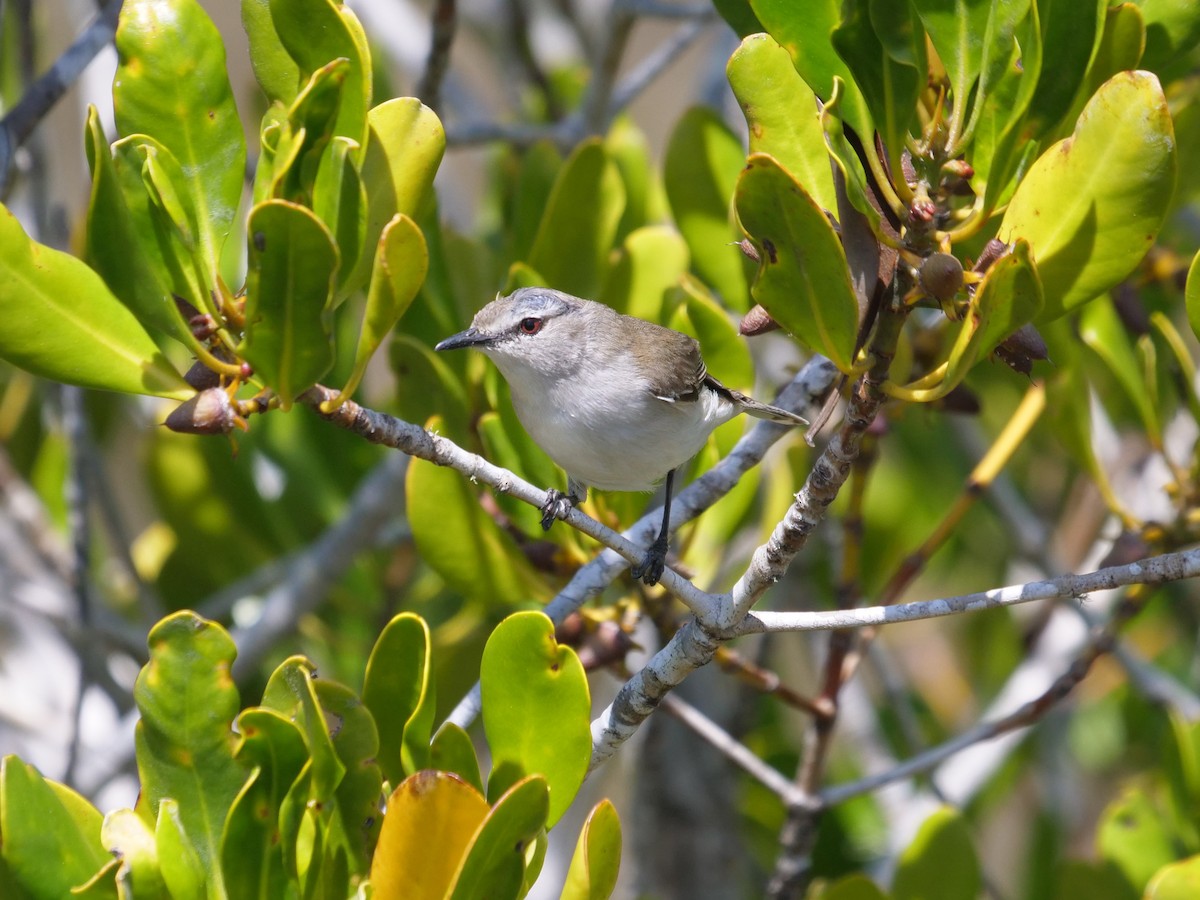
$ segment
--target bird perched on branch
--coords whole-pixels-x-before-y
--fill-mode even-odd
[[[707,372],[695,339],[668,328],[618,313],[609,307],[547,288],[523,288],[490,303],[478,312],[469,328],[438,343],[437,351],[472,347],[486,353],[507,380],[517,416],[532,438],[568,476],[567,494],[551,489],[541,509],[544,530],[586,498],[587,489],[648,492],[665,477],[666,495],[661,530],[642,561],[631,572],[650,586],[659,582],[667,557],[670,507],[675,471],[702,448],[714,429],[741,413],[787,425],[807,425],[806,419],[728,388]]]

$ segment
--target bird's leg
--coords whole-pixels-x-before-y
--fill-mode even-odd
[[[587,486],[568,476],[568,490],[566,494],[553,488],[547,490],[547,499],[539,509],[543,515],[541,524],[544,531],[548,531],[555,520],[564,517],[571,508],[578,505],[586,498]]]
[[[643,561],[631,570],[633,576],[641,580],[649,587],[657,584],[665,569],[669,542],[668,538],[674,474],[676,470],[672,470],[667,473],[665,485],[665,497],[662,523],[658,536],[648,549]]]

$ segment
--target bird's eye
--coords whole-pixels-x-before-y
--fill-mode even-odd
[[[529,335],[537,334],[541,330],[542,324],[542,319],[534,317],[529,317],[522,320],[519,325],[519,328],[522,333]]]

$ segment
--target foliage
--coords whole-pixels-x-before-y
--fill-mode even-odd
[[[28,448],[23,470],[64,465],[28,403],[13,417],[24,373],[67,384],[170,400],[165,429],[147,438],[146,465],[155,511],[133,564],[166,598],[136,685],[138,804],[106,814],[13,755],[0,770],[0,894],[35,897],[429,897],[524,896],[539,878],[548,842],[593,766],[607,720],[593,724],[584,656],[623,675],[634,620],[652,622],[665,645],[701,618],[623,581],[585,608],[573,650],[540,608],[595,554],[596,541],[561,525],[543,535],[538,510],[501,483],[485,494],[459,457],[416,452],[403,477],[404,549],[369,552],[329,574],[328,628],[302,616],[307,655],[283,655],[239,678],[262,702],[240,711],[233,636],[220,622],[182,610],[355,515],[351,491],[379,459],[367,442],[387,441],[352,396],[375,398],[422,438],[477,452],[517,481],[562,487],[562,475],[519,425],[500,376],[478,358],[432,353],[496,291],[543,283],[697,336],[710,370],[733,389],[751,390],[755,368],[740,333],[780,327],[804,353],[826,356],[872,415],[839,431],[850,488],[837,497],[841,560],[801,563],[789,576],[795,596],[827,595],[843,606],[895,603],[918,573],[946,591],[1000,580],[1012,543],[993,520],[961,518],[1009,462],[1036,513],[1051,521],[1066,504],[1065,472],[1082,472],[1141,556],[1165,555],[1200,540],[1200,463],[1172,437],[1200,421],[1193,334],[1200,335],[1200,256],[1181,210],[1196,210],[1200,114],[1194,70],[1200,11],[1186,2],[714,0],[741,40],[725,70],[749,139],[706,106],[679,114],[659,164],[629,115],[615,114],[586,92],[557,123],[558,81],[539,80],[547,129],[496,149],[476,231],[463,236],[443,221],[433,186],[448,141],[439,115],[414,96],[383,100],[367,30],[341,0],[243,0],[240,10],[263,103],[252,173],[220,32],[196,0],[125,0],[115,37],[114,141],[92,107],[82,130],[91,183],[80,259],[34,240],[7,207],[0,214],[0,356],[6,363],[0,435]],[[1060,822],[1028,875],[1032,896],[1189,896],[1200,870],[1197,726],[1130,699],[1088,715],[1147,720],[1170,737],[1127,744],[1155,756],[1149,776],[1125,780],[1096,825],[1096,862],[1066,861]],[[811,855],[814,898],[976,896],[986,872],[973,809],[938,809],[901,850],[887,890],[864,877],[872,813],[756,800],[748,787],[743,812],[753,853]],[[703,590],[723,591],[813,481],[807,452],[794,444],[777,463],[745,472],[682,537],[678,570]],[[826,770],[847,781],[864,773],[827,757],[844,685],[871,639],[837,632],[823,678],[814,664],[800,791],[818,797]],[[615,806],[602,800],[583,824],[561,896],[604,897],[615,891],[622,836]],[[971,688],[994,692],[1034,639],[1014,618],[951,631]],[[1144,459],[1168,471],[1163,502],[1153,514],[1117,486],[1094,438],[1102,423],[1145,443]],[[904,698],[902,711],[878,711],[892,751],[950,740],[952,716]],[[941,413],[958,405],[977,410],[996,443],[972,473]],[[443,717],[477,674],[491,766],[485,777],[469,733]],[[747,741],[763,763],[797,764],[789,730],[765,713]],[[645,498],[598,494],[582,509],[607,526],[631,522]],[[808,846],[778,849],[784,818],[824,815]],[[1139,622],[1154,638],[1192,628],[1185,611],[1152,611]],[[714,433],[695,471],[729,455],[742,426],[733,422]],[[256,503],[262,469],[284,473],[279,503]],[[384,343],[395,396],[373,386],[368,370]],[[1132,587],[1110,631],[1149,603],[1149,590]],[[316,657],[344,680],[357,679],[372,638],[361,692],[317,675]],[[1058,574],[1045,540],[1025,555]],[[736,632],[708,628],[715,645]]]
[[[431,738],[426,706],[434,687],[428,677],[429,633],[423,621],[407,612],[391,620],[375,647],[363,691],[367,703],[344,685],[316,677],[311,664],[298,656],[284,661],[270,677],[260,705],[237,712],[237,695],[228,675],[236,650],[222,626],[185,611],[162,620],[150,633],[150,659],[138,680],[138,769],[143,788],[137,807],[103,815],[80,796],[10,755],[0,769],[0,824],[6,897],[59,898],[76,888],[88,897],[324,897],[429,898],[521,895],[537,879],[553,810],[568,806],[582,777],[562,779],[564,769],[582,773],[590,756],[590,743],[564,745],[557,739],[564,729],[588,730],[588,690],[574,650],[548,645],[562,666],[552,679],[535,657],[515,658],[482,674],[486,691],[523,696],[522,746],[504,757],[488,781],[490,804],[478,787],[478,766],[468,740],[458,752],[459,764],[469,763],[474,777],[427,767]],[[611,893],[619,860],[620,831],[610,804],[599,804],[583,829],[564,897],[600,897]],[[500,654],[550,622],[541,613],[519,613],[497,626],[487,646]],[[503,747],[512,727],[504,720],[484,726],[492,746]],[[378,727],[407,705],[416,707],[404,731]]]

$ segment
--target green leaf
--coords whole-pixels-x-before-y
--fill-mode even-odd
[[[750,6],[749,0],[714,0],[714,6],[722,17],[739,36],[743,38],[754,33],[763,31],[763,26],[758,20]]]
[[[68,896],[71,888],[85,883],[110,861],[100,838],[102,815],[84,799],[69,789],[45,780],[35,768],[10,755],[0,760],[0,831],[4,861],[16,882],[33,898],[55,900]]]
[[[689,255],[687,245],[678,232],[666,226],[645,226],[632,232],[627,236],[598,296],[597,300],[623,313],[656,322],[662,319],[665,293],[677,284],[687,271]]]
[[[1158,807],[1145,792],[1138,788],[1129,788],[1106,808],[1098,828],[1096,837],[1097,849],[1102,857],[1113,862],[1135,891],[1142,891],[1157,871],[1177,859],[1175,848]]]
[[[314,384],[333,365],[334,353],[330,305],[338,263],[337,249],[326,226],[307,208],[286,201],[270,200],[252,209],[249,221],[249,255],[245,315],[245,336],[238,352],[253,365],[256,373],[279,395],[282,408],[287,409],[298,394]]]
[[[449,773],[425,770],[407,778],[390,796],[371,870],[371,879],[375,900],[444,900],[453,884],[460,864],[490,810],[481,793],[458,777]]]
[[[1141,11],[1134,3],[1124,2],[1107,8],[1103,30],[1095,53],[1089,67],[1081,93],[1084,98],[1090,98],[1102,84],[1118,73],[1136,68],[1143,54],[1146,42],[1146,30]]]
[[[101,830],[101,841],[112,856],[121,861],[116,874],[116,880],[124,897],[135,897],[139,900],[170,900],[170,896],[158,862],[158,852],[155,836],[145,821],[130,809],[120,809],[106,815]]]
[[[465,730],[452,722],[445,722],[434,735],[430,748],[430,765],[437,770],[454,774],[475,788],[483,796],[483,783],[473,743]]]
[[[1200,895],[1200,856],[1193,856],[1185,860],[1169,864],[1158,870],[1148,883],[1144,895],[1145,900],[1190,900]]]
[[[972,83],[978,80],[967,126],[963,133],[963,144],[974,134],[980,116],[993,99],[993,94],[1008,72],[1016,47],[1014,36],[1018,25],[1028,14],[1030,0],[954,0],[955,9],[951,11],[937,0],[914,0],[914,4],[935,47],[946,65],[944,47],[951,45],[956,48],[953,54],[958,59],[953,65],[960,75],[957,84],[951,76],[955,97],[954,121],[963,121]],[[1007,117],[1012,112],[1001,103],[1000,107]],[[1012,80],[1021,79],[1018,72]]]
[[[525,775],[543,775],[551,793],[548,828],[553,826],[568,808],[585,776],[591,759],[590,702],[586,676],[574,650],[555,641],[553,622],[539,611],[513,613],[496,627],[485,646],[480,673],[484,727],[492,753],[494,769],[506,763],[514,765]]]
[[[344,284],[350,276],[362,251],[362,241],[366,230],[367,198],[354,158],[357,147],[350,139],[338,136],[333,139],[322,154],[313,189],[313,211],[327,226],[334,237],[339,251],[340,266],[338,274],[338,285]]]
[[[978,859],[967,826],[957,811],[950,808],[942,808],[923,822],[914,840],[901,854],[892,887],[894,900],[918,900],[936,896],[977,897],[983,887]]]
[[[872,881],[863,874],[854,874],[839,879],[812,900],[887,900],[887,895]]]
[[[1146,44],[1142,62],[1145,68],[1155,71],[1173,66],[1188,65],[1188,53],[1200,43],[1200,8],[1190,0],[1140,0],[1139,6],[1146,25]]]
[[[30,240],[13,214],[0,205],[0,321],[0,356],[17,366],[42,377],[97,389],[155,395],[183,400],[194,394],[128,309],[109,290],[99,275],[78,259]]]
[[[844,84],[840,79],[835,80],[833,94],[821,113],[821,122],[830,158],[841,174],[839,188],[844,190],[846,199],[854,209],[863,216],[877,240],[882,231],[880,211],[876,209],[868,195],[868,185],[861,158],[846,136],[842,119],[843,101],[845,95]],[[840,215],[841,207],[840,202],[838,208],[830,211]]]
[[[122,192],[111,151],[94,106],[89,105],[85,141],[92,181],[87,220],[86,260],[103,278],[108,286],[142,324],[187,344],[194,340],[171,295],[162,266],[154,261],[147,253],[146,245],[154,239],[151,234],[140,234]]]
[[[594,296],[602,280],[625,204],[624,188],[619,171],[599,138],[591,138],[580,143],[568,158],[559,173],[544,211],[527,263],[544,277],[548,285],[578,296]]]
[[[384,229],[375,253],[375,263],[355,355],[353,371],[341,393],[341,398],[348,398],[357,387],[373,355],[412,304],[427,274],[429,257],[423,234],[413,220],[398,213]]]
[[[219,32],[196,0],[128,0],[122,8],[115,39],[119,62],[114,82],[113,101],[118,130],[124,137],[140,132],[151,136],[168,148],[180,164],[199,227],[198,241],[209,272],[215,272],[220,249],[236,215],[245,172],[246,144],[225,67],[225,51]]]
[[[1025,128],[1030,137],[1039,138],[1053,130],[1069,111],[1084,82],[1086,73],[1101,35],[1107,0],[1093,0],[1089,3],[1082,3],[1077,0],[1038,0],[1037,7],[1041,26],[1042,46],[1053,55],[1053,64],[1041,70],[1029,107]]]
[[[837,203],[829,159],[815,96],[796,71],[787,52],[770,35],[756,34],[744,39],[727,64],[727,78],[747,121],[750,154],[765,153],[775,158],[808,192],[823,209],[837,211]]]
[[[481,507],[476,492],[464,476],[452,469],[437,466],[424,460],[412,459],[407,476],[408,517],[412,528],[414,542],[421,557],[453,590],[501,608],[547,599],[547,590],[513,540]],[[429,422],[431,430],[439,431],[440,420]]]
[[[327,722],[314,686],[315,665],[303,657],[293,656],[281,663],[272,674],[264,691],[262,705],[283,715],[295,723],[304,739],[310,759],[312,778],[312,797],[322,803],[329,802],[347,771],[335,749]]]
[[[686,112],[671,135],[664,161],[664,183],[674,219],[687,244],[695,272],[719,294],[732,309],[748,309],[746,280],[741,255],[733,244],[738,239],[731,217],[731,199],[745,158],[741,142],[713,110],[705,107],[693,107]]]
[[[1195,335],[1200,339],[1200,252],[1196,253],[1189,268],[1186,280],[1185,293],[1186,308],[1188,321]]]
[[[412,613],[401,613],[391,620],[376,641],[367,664],[362,697],[373,716],[379,733],[380,745],[379,763],[389,783],[398,785],[407,774],[413,774],[430,765],[430,738],[435,707],[434,686],[431,680],[430,640],[428,627],[422,618]]]
[[[287,52],[280,39],[272,17],[270,0],[242,0],[241,7],[242,24],[248,39],[251,64],[257,81],[270,101],[289,104],[295,99],[301,84],[300,68]]]
[[[139,809],[149,821],[159,816],[161,803],[168,798],[178,804],[179,823],[198,856],[210,884],[221,883],[220,840],[227,813],[247,775],[233,757],[232,723],[240,703],[229,672],[236,650],[231,637],[218,625],[185,610],[162,619],[149,633],[150,660],[140,672],[133,693],[141,716],[134,735],[141,786]]]
[[[621,832],[619,819],[612,803],[607,799],[601,801],[590,813],[581,831],[569,868],[561,900],[606,900],[615,890],[621,855]]]
[[[530,775],[511,787],[492,808],[477,831],[456,875],[450,900],[472,900],[485,896],[498,900],[508,897],[517,898],[523,884],[526,850],[547,825],[550,790],[545,779],[537,775]]]
[[[751,156],[739,180],[736,195],[737,212],[744,230],[758,249],[761,259],[751,294],[792,336],[826,356],[845,373],[852,370],[858,310],[842,245],[824,213],[798,183],[772,157],[759,154]]]
[[[367,140],[367,114],[371,104],[371,62],[359,38],[361,27],[351,11],[332,0],[270,0],[270,13],[276,35],[288,54],[297,64],[301,79],[306,79],[333,61],[344,58],[349,62],[333,133],[349,138],[361,147]]]
[[[623,241],[634,230],[651,224],[665,221],[669,218],[665,193],[657,163],[651,159],[652,150],[646,136],[628,116],[617,116],[604,139],[606,151],[616,165],[621,177],[625,195],[625,207],[617,229],[616,240]]]
[[[1145,375],[1132,341],[1111,300],[1105,296],[1088,305],[1080,317],[1079,336],[1113,375],[1128,400],[1137,411],[1143,425],[1156,445],[1161,445],[1161,425],[1153,400],[1148,390]]]
[[[155,837],[161,871],[173,900],[203,900],[207,897],[205,864],[201,861],[196,848],[184,831],[178,801],[165,796],[160,803],[155,826]]]
[[[432,182],[445,150],[445,135],[440,121],[434,112],[414,98],[398,98],[387,101],[370,110],[367,119],[369,135],[363,158],[361,175],[368,202],[367,225],[362,247],[371,251],[359,255],[355,269],[341,289],[345,295],[364,285],[372,270],[375,249],[384,228],[398,212],[419,221],[432,195]]]
[[[345,775],[336,788],[336,802],[322,809],[331,819],[326,843],[327,853],[333,851],[331,859],[343,852],[348,864],[348,874],[366,876],[371,854],[379,834],[383,778],[378,764],[379,738],[373,717],[358,696],[346,686],[323,678],[314,683],[323,718],[328,727],[337,757],[345,768]]]
[[[751,0],[751,6],[765,29],[790,55],[795,68],[818,97],[826,101],[832,97],[835,77],[845,82],[844,119],[862,139],[868,139],[874,130],[867,105],[846,64],[835,49],[831,37],[834,30],[841,22],[842,0],[819,0],[798,4],[791,0]]]
[[[1146,72],[1125,72],[1109,80],[1093,97],[1080,116],[1073,136],[1049,148],[1034,165],[1012,199],[999,232],[1006,242],[1022,237],[1031,243],[1046,302],[1039,321],[1051,320],[1109,290],[1132,272],[1155,240],[1165,218],[1175,179],[1176,154],[1171,118],[1157,78]]]
[[[563,163],[561,155],[552,141],[544,140],[531,145],[521,157],[512,192],[508,231],[511,237],[511,258],[519,260],[527,258],[532,249],[543,214]]]
[[[415,339],[404,333],[396,333],[389,347],[389,360],[391,368],[398,380],[395,402],[396,414],[407,421],[424,422],[436,415],[440,416],[449,435],[458,438],[466,438],[472,410],[462,381],[447,362],[445,354],[436,354],[427,343]]]
[[[916,116],[916,101],[928,78],[924,44],[925,36],[920,24],[912,14],[908,3],[896,3],[892,0],[844,0],[842,23],[831,33],[831,41],[851,72],[865,102],[894,167],[898,165],[910,124]],[[872,23],[875,19],[881,20],[881,28]],[[870,132],[866,132],[864,143],[869,141]]]
[[[230,900],[285,896],[288,879],[284,863],[279,822],[282,805],[289,789],[298,777],[309,757],[303,738],[295,724],[282,714],[269,709],[255,708],[243,711],[236,721],[240,739],[234,755],[251,770],[251,775],[231,807],[222,837],[222,864]]]

